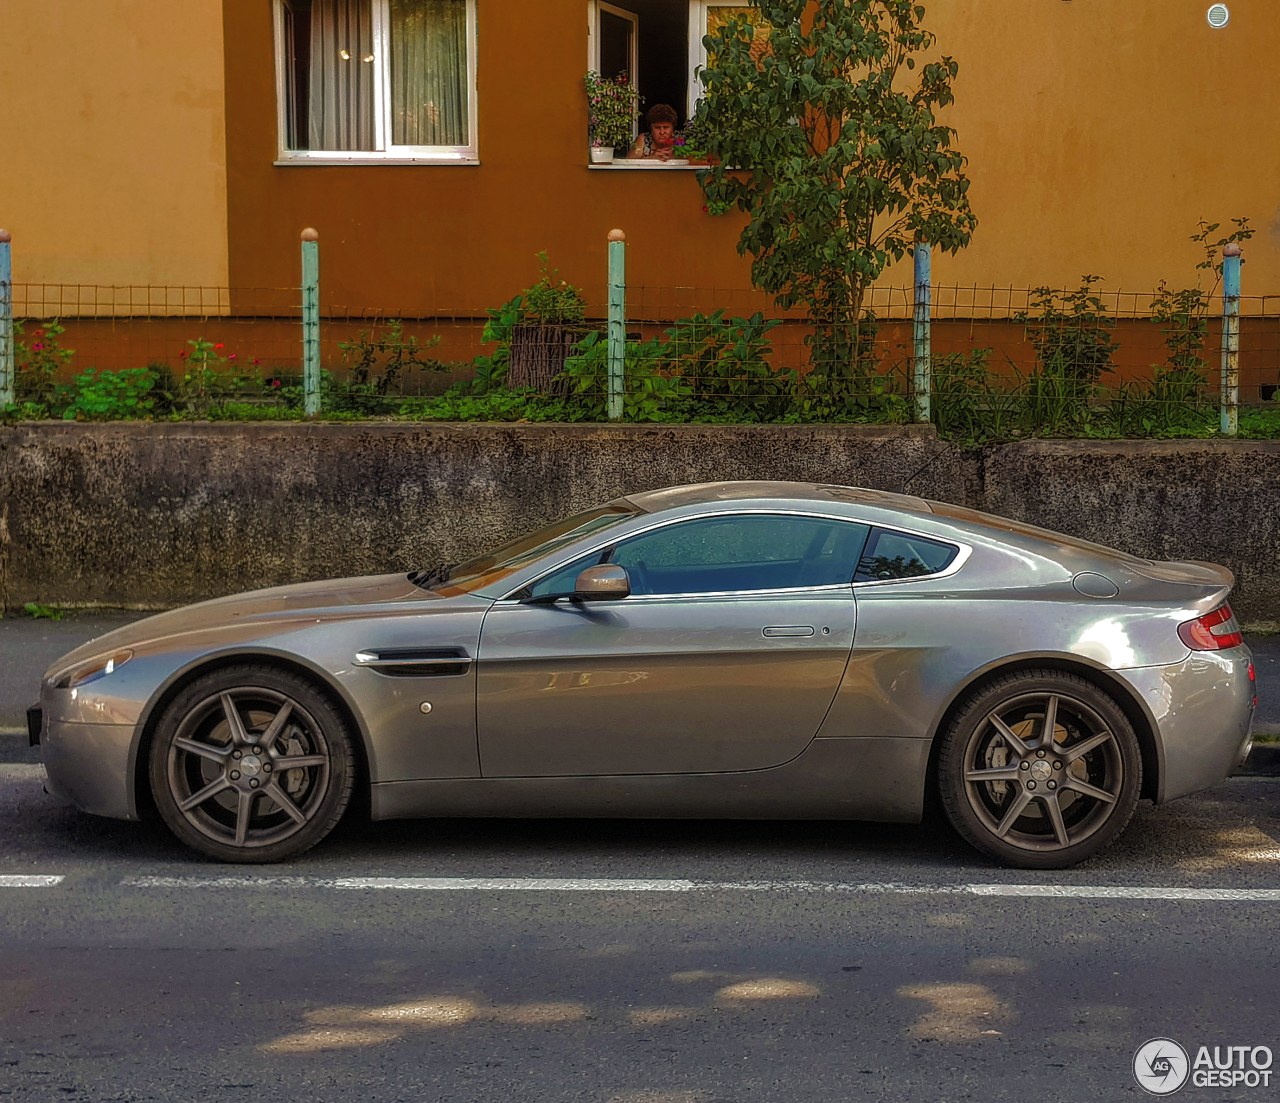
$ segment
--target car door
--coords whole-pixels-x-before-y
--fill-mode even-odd
[[[751,513],[696,518],[664,524],[581,558],[489,609],[482,627],[477,681],[477,723],[482,775],[491,777],[665,774],[759,770],[794,759],[811,742],[833,699],[851,651],[856,613],[851,581],[868,528],[840,519],[799,514]],[[627,569],[633,592],[621,600],[548,600],[571,590],[578,571],[602,561]]]

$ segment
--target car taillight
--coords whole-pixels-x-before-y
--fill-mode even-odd
[[[1184,644],[1190,649],[1202,651],[1226,649],[1242,645],[1243,637],[1229,604],[1224,605],[1203,616],[1179,625],[1178,634]]]

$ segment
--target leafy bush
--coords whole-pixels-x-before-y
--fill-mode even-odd
[[[59,340],[66,330],[56,318],[38,325],[27,339],[22,321],[14,321],[15,357],[15,396],[20,407],[24,407],[30,412],[28,416],[50,416],[59,404],[60,390],[59,377],[69,365],[74,355],[74,350],[63,348]]]
[[[416,369],[434,372],[445,371],[446,365],[436,358],[424,354],[441,343],[438,334],[423,344],[414,336],[404,336],[402,320],[390,319],[385,334],[379,335],[377,328],[360,332],[355,340],[338,344],[346,370],[345,378],[327,377],[327,388],[322,388],[326,404],[336,411],[383,412],[389,408],[387,397],[395,394],[405,372]]]
[[[185,365],[182,377],[176,377],[173,396],[175,412],[206,418],[214,405],[242,396],[249,387],[250,378],[239,369],[235,354],[223,355],[224,343],[210,341],[201,336],[187,342],[191,352],[185,350],[179,354]]]
[[[116,371],[88,369],[76,377],[70,403],[63,414],[64,419],[97,421],[148,418],[152,416],[157,405],[156,390],[160,375],[150,368],[135,368]]]
[[[549,266],[548,254],[545,250],[537,254],[540,264],[540,278],[522,293],[523,322],[541,325],[581,325],[585,317],[585,300],[581,291],[561,278],[558,270]]]

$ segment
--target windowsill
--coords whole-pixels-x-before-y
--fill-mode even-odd
[[[675,163],[634,158],[630,159],[620,158],[611,163],[588,163],[587,167],[592,170],[623,171],[655,171],[659,170],[674,171],[702,170],[710,167],[705,163],[696,164],[683,160]]]
[[[377,156],[355,157],[294,157],[278,158],[272,163],[277,167],[320,166],[404,166],[408,165],[427,166],[457,166],[472,167],[481,165],[480,159],[471,157],[397,157]]]

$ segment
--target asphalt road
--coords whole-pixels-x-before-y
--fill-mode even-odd
[[[749,1101],[1145,1099],[1131,1065],[1146,1040],[1169,1037],[1185,1046],[1266,1046],[1280,1054],[1280,961],[1273,932],[1280,911],[1280,778],[1241,778],[1159,810],[1143,804],[1121,842],[1084,868],[1041,875],[999,870],[977,857],[940,825],[450,821],[344,826],[316,851],[287,867],[243,868],[196,861],[157,825],[103,822],[55,805],[41,791],[41,767],[19,750],[0,759],[0,1098],[101,1101],[409,1101],[580,1100],[604,1103],[736,1103]],[[29,631],[0,632],[0,704],[20,718],[28,673],[47,662]],[[1271,1099],[1277,1089],[1187,1087],[1179,1099]],[[72,647],[71,623],[43,624],[45,649]]]

